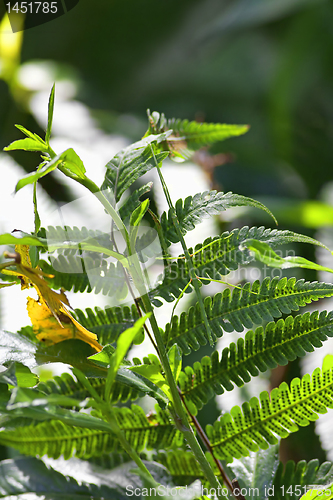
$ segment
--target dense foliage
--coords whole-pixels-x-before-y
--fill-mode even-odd
[[[49,99],[48,120],[45,140],[19,125],[26,138],[15,141],[5,149],[41,152],[42,161],[35,171],[28,174],[17,183],[16,192],[32,183],[35,229],[31,234],[20,232],[1,234],[0,245],[16,245],[1,265],[2,288],[14,285],[36,289],[38,300],[29,298],[27,307],[32,324],[16,333],[1,332],[0,362],[6,369],[0,373],[0,443],[39,458],[34,460],[18,457],[1,463],[0,490],[2,498],[29,493],[67,499],[77,494],[87,498],[127,498],[135,485],[144,497],[145,489],[163,487],[164,497],[173,496],[165,487],[188,486],[198,479],[204,487],[212,488],[218,497],[299,497],[314,484],[327,487],[333,482],[332,464],[304,463],[290,464],[283,474],[277,456],[279,441],[315,420],[333,406],[333,363],[331,355],[311,374],[282,383],[270,392],[265,391],[224,413],[204,431],[195,416],[216,395],[243,386],[261,373],[303,356],[333,336],[332,312],[316,311],[295,315],[290,314],[315,301],[333,295],[333,284],[286,277],[267,278],[226,288],[212,297],[202,298],[201,287],[211,282],[224,286],[226,274],[256,261],[276,269],[295,267],[326,271],[332,270],[298,256],[282,256],[277,247],[295,242],[327,247],[310,237],[287,230],[243,226],[200,242],[193,249],[187,247],[184,236],[205,219],[234,206],[251,206],[265,211],[275,219],[263,204],[238,194],[206,191],[173,203],[163,176],[162,162],[168,157],[182,159],[190,157],[197,148],[247,132],[247,126],[211,124],[165,119],[164,115],[148,112],[149,126],[143,138],[120,151],[106,165],[105,178],[100,188],[88,178],[82,161],[72,148],[56,154],[50,144],[55,93],[53,88]],[[110,217],[110,231],[72,227],[42,227],[37,204],[37,182],[55,169],[85,187]],[[135,190],[126,198],[122,195],[145,173],[156,168],[169,209],[161,214],[154,213],[147,196],[152,184]],[[65,290],[102,294],[119,302],[104,309],[71,310]],[[221,336],[234,331],[240,334],[238,341],[182,369],[184,357],[208,344],[213,347]],[[66,373],[41,382],[31,369],[54,360],[71,365],[73,375]],[[150,338],[152,352],[142,359],[126,360],[131,343],[140,344],[146,334]],[[166,304],[162,301],[175,302],[170,321],[161,329],[155,312]],[[155,410],[147,415],[138,404],[128,405],[145,394],[156,400]],[[163,274],[154,284],[147,276],[151,262],[163,262]],[[195,304],[177,317],[175,307],[191,291]],[[201,489],[191,488],[191,498],[214,495]],[[61,457],[71,460],[70,480],[63,478],[69,473],[63,461],[48,461]],[[181,243],[183,253],[176,258],[171,252],[172,244]]]

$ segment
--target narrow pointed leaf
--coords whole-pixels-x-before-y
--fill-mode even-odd
[[[271,267],[279,268],[283,269],[297,267],[305,268],[320,271],[324,271],[333,273],[333,269],[325,267],[301,257],[296,256],[292,256],[282,257],[280,256],[270,248],[270,246],[265,243],[258,241],[254,240],[250,240],[245,242],[245,246],[252,252],[254,253],[256,259]]]
[[[4,151],[8,151],[19,150],[42,152],[47,153],[49,150],[49,146],[43,142],[41,142],[35,139],[29,138],[25,138],[27,139],[21,139],[13,142],[8,146],[4,148]]]
[[[54,108],[55,88],[55,84],[53,84],[50,95],[49,99],[48,108],[48,121],[45,139],[45,143],[49,144],[49,142],[51,134],[53,117]]]

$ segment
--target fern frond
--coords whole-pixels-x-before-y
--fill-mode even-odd
[[[171,450],[167,452],[160,452],[152,458],[157,462],[165,466],[168,471],[177,485],[183,485],[190,484],[197,479],[200,479],[204,487],[208,487],[209,483],[202,469],[191,451],[186,451],[182,449],[175,450]],[[211,455],[207,453],[207,459],[210,463],[215,474],[219,479],[222,484],[221,476],[215,462],[211,459]]]
[[[333,479],[333,464],[330,462],[324,462],[319,467],[319,460],[314,459],[307,462],[304,460],[300,461],[296,464],[292,461],[288,461],[285,466],[280,462],[274,478],[273,484],[275,493],[274,497],[277,500],[297,500],[301,495],[295,493],[294,485],[300,488],[307,486],[312,488],[316,485],[324,486],[332,483]],[[302,494],[305,492],[302,489]]]
[[[79,245],[79,244],[88,239],[92,239],[97,242],[101,246],[108,248],[112,248],[111,234],[98,230],[87,229],[86,227],[79,228],[75,226],[73,227],[64,225],[66,226],[49,226],[41,230],[46,240],[48,246],[61,247],[61,244],[68,242],[75,243],[77,244],[77,248],[73,249],[61,249],[61,252],[65,255],[74,254],[81,251]]]
[[[250,198],[229,192],[225,193],[214,191],[206,191],[202,193],[197,193],[194,197],[190,196],[183,201],[182,199],[177,200],[175,207],[176,214],[183,236],[189,231],[194,229],[196,225],[201,223],[205,219],[226,210],[231,207],[242,206],[250,206],[262,209],[271,215],[276,223],[276,220],[271,212],[264,205],[257,201]],[[173,222],[171,208],[168,213],[164,212],[161,217],[161,225],[165,242],[168,246],[172,244],[180,241]]]
[[[203,244],[197,245],[194,250],[189,249],[189,253],[193,255],[193,263],[197,276],[207,278],[218,279],[237,269],[240,264],[244,265],[254,261],[255,257],[245,245],[246,240],[253,239],[264,242],[274,249],[277,246],[293,242],[300,242],[321,245],[318,241],[303,235],[298,234],[291,231],[285,231],[266,229],[263,226],[259,227],[250,227],[245,226],[240,229],[235,229],[231,232],[227,231],[218,237],[206,239]],[[181,256],[175,261],[173,261],[165,271],[163,282],[150,292],[150,296],[155,306],[159,306],[163,303],[156,297],[161,297],[168,302],[176,300],[189,281],[189,271],[185,258]],[[192,287],[188,286],[186,293],[192,292]],[[210,283],[205,280],[205,284]]]
[[[288,437],[292,432],[296,432],[300,426],[305,426],[318,418],[318,414],[327,412],[327,408],[333,408],[333,369],[331,368],[323,372],[318,368],[313,372],[312,377],[307,373],[302,379],[296,378],[292,380],[290,387],[284,382],[277,388],[273,389],[270,395],[265,391],[260,394],[260,403],[255,397],[242,405],[242,410],[237,406],[233,407],[230,412],[222,415],[219,420],[215,422],[214,426],[208,425],[206,431],[214,453],[218,458],[231,461],[233,457],[238,458],[249,455],[249,451],[256,451],[260,448],[267,449],[270,444],[278,444],[277,436],[284,438]]]
[[[250,126],[246,125],[233,125],[214,123],[201,123],[194,121],[184,120],[172,118],[173,119],[166,119],[163,113],[161,115],[157,112],[150,113],[148,109],[148,116],[150,124],[150,131],[154,133],[160,133],[173,129],[173,134],[166,139],[171,145],[172,149],[180,149],[172,144],[175,142],[181,142],[185,143],[183,147],[194,150],[198,149],[203,146],[205,146],[233,137],[241,135],[247,132]]]
[[[267,277],[260,283],[257,279],[253,284],[247,283],[242,287],[236,288],[231,293],[230,289],[225,289],[222,293],[218,293],[212,298],[207,296],[204,301],[204,306],[214,339],[221,337],[224,331],[229,332],[236,331],[241,332],[246,328],[252,328],[254,324],[260,324],[264,321],[270,321],[284,314],[288,314],[311,302],[324,297],[329,297],[333,295],[333,285],[320,282],[307,282],[293,278],[288,279],[285,277],[281,279],[277,277],[271,279]],[[168,323],[163,334],[167,349],[176,342],[185,354],[189,354],[191,349],[196,350],[202,345],[206,344],[205,329],[198,303],[179,316],[172,317],[172,324]]]
[[[315,311],[310,315],[309,311],[303,315],[299,315],[294,318],[290,316],[285,320],[281,319],[276,323],[269,323],[264,330],[261,326],[254,331],[247,332],[245,338],[238,339],[237,344],[233,343],[224,349],[219,361],[219,354],[216,350],[210,357],[204,357],[200,363],[196,362],[193,367],[186,367],[184,372],[181,372],[178,381],[185,400],[194,414],[216,394],[222,394],[225,390],[233,390],[233,383],[239,387],[261,372],[274,368],[278,365],[285,365],[290,361],[302,356],[318,347],[329,337],[333,337],[333,312],[328,313]]]
[[[126,297],[128,291],[124,276],[123,269],[119,263],[108,262],[100,257],[92,258],[89,254],[82,257],[78,255],[64,255],[60,254],[57,258],[52,258],[52,264],[45,261],[40,261],[39,265],[44,272],[53,276],[47,279],[51,286],[56,289],[63,288],[68,291],[73,290],[74,292],[101,293],[105,295],[118,297],[120,299]]]
[[[82,401],[91,396],[88,390],[83,386],[81,382],[76,380],[69,373],[64,373],[60,376],[57,376],[45,382],[40,382],[37,387],[38,390],[48,395],[57,394],[71,397]],[[110,396],[111,398],[111,402],[115,404],[119,402],[125,403],[129,400],[132,401],[145,394],[139,391],[135,388],[127,385],[116,380],[113,385]],[[89,382],[95,390],[100,396],[104,395],[106,378],[89,378]]]
[[[124,451],[122,453],[121,449],[120,451],[114,451],[107,454],[89,458],[89,462],[106,470],[111,470],[117,467],[122,464],[130,461],[131,457]],[[144,459],[146,458],[143,452],[139,457]]]
[[[139,316],[134,303],[131,307],[125,306],[106,307],[104,310],[95,306],[94,311],[88,307],[84,312],[79,309],[74,310],[80,324],[90,331],[98,335],[99,342],[103,345],[115,342],[120,334],[128,328],[132,327]]]
[[[47,455],[52,458],[57,458],[62,455],[67,459],[74,455],[80,458],[88,458],[101,455],[116,450],[121,450],[119,443],[112,433],[79,427],[70,426],[58,420],[53,420],[11,430],[4,430],[0,432],[0,443],[17,449],[23,454],[40,456]],[[181,446],[183,442],[183,434],[176,429],[168,412],[157,409],[157,413],[147,417],[139,406],[133,405],[131,409],[113,407],[119,427],[124,431],[126,438],[135,450],[141,451],[145,448],[152,449],[169,448],[175,446]]]

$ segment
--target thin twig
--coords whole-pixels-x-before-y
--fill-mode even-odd
[[[181,399],[195,427],[203,443],[211,455],[219,471],[223,481],[226,485],[234,497],[238,500],[243,500],[242,495],[235,495],[234,490],[233,482],[231,482],[229,478],[226,474],[223,468],[221,463],[215,456],[211,445],[209,440],[207,436],[196,417],[190,412],[187,406],[181,391],[179,387],[177,387]],[[238,483],[234,486],[237,487]]]

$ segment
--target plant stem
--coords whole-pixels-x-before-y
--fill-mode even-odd
[[[182,432],[185,438],[192,450],[204,473],[212,488],[213,488],[217,491],[221,491],[221,486],[213,471],[198,442],[188,421],[187,415],[180,397],[179,395],[177,386],[173,376],[161,334],[159,330],[158,326],[149,297],[146,294],[141,297],[146,313],[151,312],[150,322],[154,335],[161,361],[171,393],[173,401],[174,409],[176,415],[175,422],[177,426]]]
[[[61,166],[57,168],[67,176],[71,178],[85,187],[93,194],[94,194],[104,207],[116,225],[118,229],[122,234],[128,245],[129,245],[129,237],[128,232],[122,220],[117,212],[104,195],[100,190],[100,189],[92,180],[87,177],[81,178],[71,174],[67,171],[63,170]]]
[[[196,293],[201,314],[203,320],[205,325],[208,340],[210,345],[214,345],[214,342],[211,329],[208,320],[204,307],[204,305],[200,290],[201,283],[197,277],[193,262],[188,250],[180,228],[175,209],[172,202],[167,185],[166,184],[160,168],[157,163],[152,147],[151,149],[155,162],[158,173],[167,202],[171,212],[172,218],[178,237],[183,249],[186,261],[189,271],[189,277]]]
[[[237,498],[233,491],[234,489],[232,483],[229,478],[226,474],[223,468],[221,463],[215,456],[211,445],[209,440],[207,436],[196,417],[189,411],[182,395],[180,388],[178,388],[179,394],[184,405],[187,411],[190,416],[197,431],[200,436],[202,441],[211,455],[219,471],[224,482],[229,489],[232,494]]]

